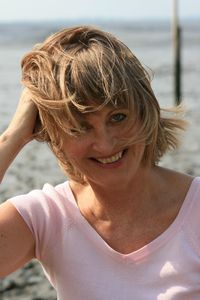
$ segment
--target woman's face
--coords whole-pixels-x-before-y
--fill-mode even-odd
[[[70,162],[83,174],[84,174],[88,182],[92,184],[92,182],[99,185],[103,185],[118,184],[124,181],[132,180],[139,170],[141,166],[141,162],[145,148],[144,144],[137,144],[130,146],[123,146],[123,140],[124,138],[128,139],[138,132],[136,126],[132,129],[128,129],[127,124],[129,113],[129,109],[118,109],[108,106],[107,106],[96,112],[82,114],[80,117],[80,123],[86,131],[76,136],[66,135],[64,139],[63,151]]]

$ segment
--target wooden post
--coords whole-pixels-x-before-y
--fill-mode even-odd
[[[172,25],[173,43],[173,67],[174,87],[174,95],[175,103],[176,105],[180,104],[181,100],[181,28],[179,24],[178,15],[178,0],[172,0],[173,2],[173,21]]]

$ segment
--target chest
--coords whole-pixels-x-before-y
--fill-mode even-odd
[[[56,266],[54,266],[54,273],[50,273],[56,282],[56,288],[58,292],[58,299],[62,300],[66,299],[70,300],[75,299],[115,299],[119,300],[132,299],[134,294],[134,300],[170,300],[174,299],[179,300],[196,300],[200,298],[200,261],[190,245],[186,243],[184,234],[181,232],[176,236],[160,241],[156,244],[145,247],[127,255],[120,254],[109,247],[99,236],[95,236],[94,232],[85,232],[83,228],[77,230],[73,228],[63,240],[65,247],[58,242],[56,249],[60,256],[53,260]]]
[[[114,250],[120,253],[124,254],[128,254],[141,248],[147,245],[153,241],[165,232],[169,228],[171,224],[174,220],[175,216],[174,214],[167,214],[151,217],[144,217],[142,221],[138,222],[124,222],[116,224],[113,224],[109,222],[101,222],[93,223],[92,226],[93,228],[108,245]]]

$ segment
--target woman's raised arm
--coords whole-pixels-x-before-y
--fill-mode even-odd
[[[6,202],[0,205],[0,278],[1,278],[16,270],[34,257],[34,239],[30,230],[20,215],[11,203]],[[32,140],[37,114],[37,109],[36,107],[29,97],[27,89],[25,89],[22,94],[16,111],[13,118],[8,127],[2,134],[0,137],[0,180],[1,182],[8,168],[14,159],[23,147],[26,144]]]

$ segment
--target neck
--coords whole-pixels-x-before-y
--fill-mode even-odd
[[[140,176],[138,176],[133,180],[129,182],[124,182],[120,185],[116,186],[103,186],[93,182],[89,182],[88,186],[82,189],[81,193],[78,194],[82,196],[76,195],[77,203],[79,207],[82,212],[92,214],[95,218],[105,220],[111,220],[116,221],[120,219],[126,218],[127,221],[139,218],[146,213],[144,211],[148,211],[152,205],[151,199],[156,199],[156,193],[155,188],[157,180],[154,175],[155,170],[144,169],[141,172]]]

